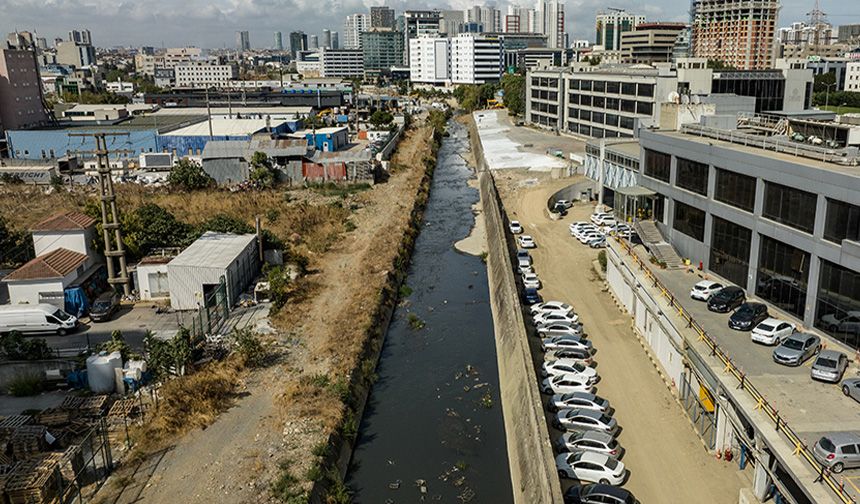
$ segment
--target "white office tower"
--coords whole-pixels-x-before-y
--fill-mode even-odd
[[[452,82],[458,84],[479,84],[499,80],[503,67],[503,56],[501,43],[498,37],[465,33],[451,39],[451,70]]]
[[[449,38],[426,36],[421,36],[410,40],[409,54],[410,80],[415,83],[444,84],[451,80],[451,63],[450,59],[451,43]]]
[[[370,16],[367,14],[358,14],[347,15],[344,27],[344,33],[343,48],[348,49],[357,49],[361,48],[361,32],[368,31],[370,28]]]
[[[562,2],[557,0],[538,0],[536,11],[536,22],[535,31],[543,34],[547,36],[547,48],[564,48],[565,34],[564,7]]]

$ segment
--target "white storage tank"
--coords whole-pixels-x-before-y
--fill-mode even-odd
[[[115,369],[122,369],[122,358],[120,352],[114,352],[106,355],[97,355],[88,357],[86,363],[89,388],[94,392],[99,393],[106,393],[115,391],[116,386]]]

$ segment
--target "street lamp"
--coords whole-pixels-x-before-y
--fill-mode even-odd
[[[836,113],[837,117],[839,115],[840,109],[842,106],[846,106],[848,104],[844,102],[837,106]]]
[[[829,84],[825,84],[826,89],[825,108],[826,109],[827,109],[829,102],[829,89],[837,84],[836,82]]]

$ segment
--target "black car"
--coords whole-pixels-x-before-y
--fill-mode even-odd
[[[576,485],[569,488],[564,495],[564,504],[637,504],[638,502],[628,490],[615,486],[600,484],[589,484],[587,485]]]
[[[707,306],[710,311],[725,313],[731,311],[744,303],[745,299],[744,291],[740,288],[735,286],[727,286],[715,293],[707,300]]]
[[[743,331],[749,331],[765,319],[769,317],[767,306],[761,303],[753,302],[745,302],[731,315],[728,322],[728,326],[733,329]]]
[[[538,290],[533,288],[526,288],[523,292],[523,299],[526,305],[531,305],[543,302],[542,301],[542,298],[538,292]]]
[[[90,311],[90,319],[94,322],[101,322],[109,320],[118,309],[120,300],[118,294],[114,292],[107,292],[100,295],[91,306]]]

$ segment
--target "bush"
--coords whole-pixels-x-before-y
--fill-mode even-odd
[[[9,394],[16,397],[20,397],[33,396],[41,393],[44,389],[45,382],[41,375],[34,373],[28,374],[20,375],[12,379],[8,387]]]
[[[52,358],[54,356],[52,351],[44,339],[24,338],[20,332],[13,331],[5,335],[0,336],[0,353],[9,360],[39,360]]]
[[[168,176],[168,183],[181,189],[187,191],[199,190],[213,186],[215,183],[214,179],[205,172],[200,164],[190,160],[185,159],[181,159],[176,164]]]
[[[606,252],[605,250],[601,250],[598,254],[597,259],[600,265],[601,270],[606,273],[607,267],[607,259]]]
[[[236,350],[242,358],[244,364],[253,367],[261,365],[264,361],[267,352],[261,343],[257,334],[248,327],[243,329],[235,329],[233,332],[233,338],[236,346]]]
[[[127,361],[131,352],[131,349],[127,342],[125,341],[121,331],[115,329],[111,334],[111,339],[100,344],[96,348],[98,352],[108,352],[106,353],[120,352],[122,357],[123,362]]]

